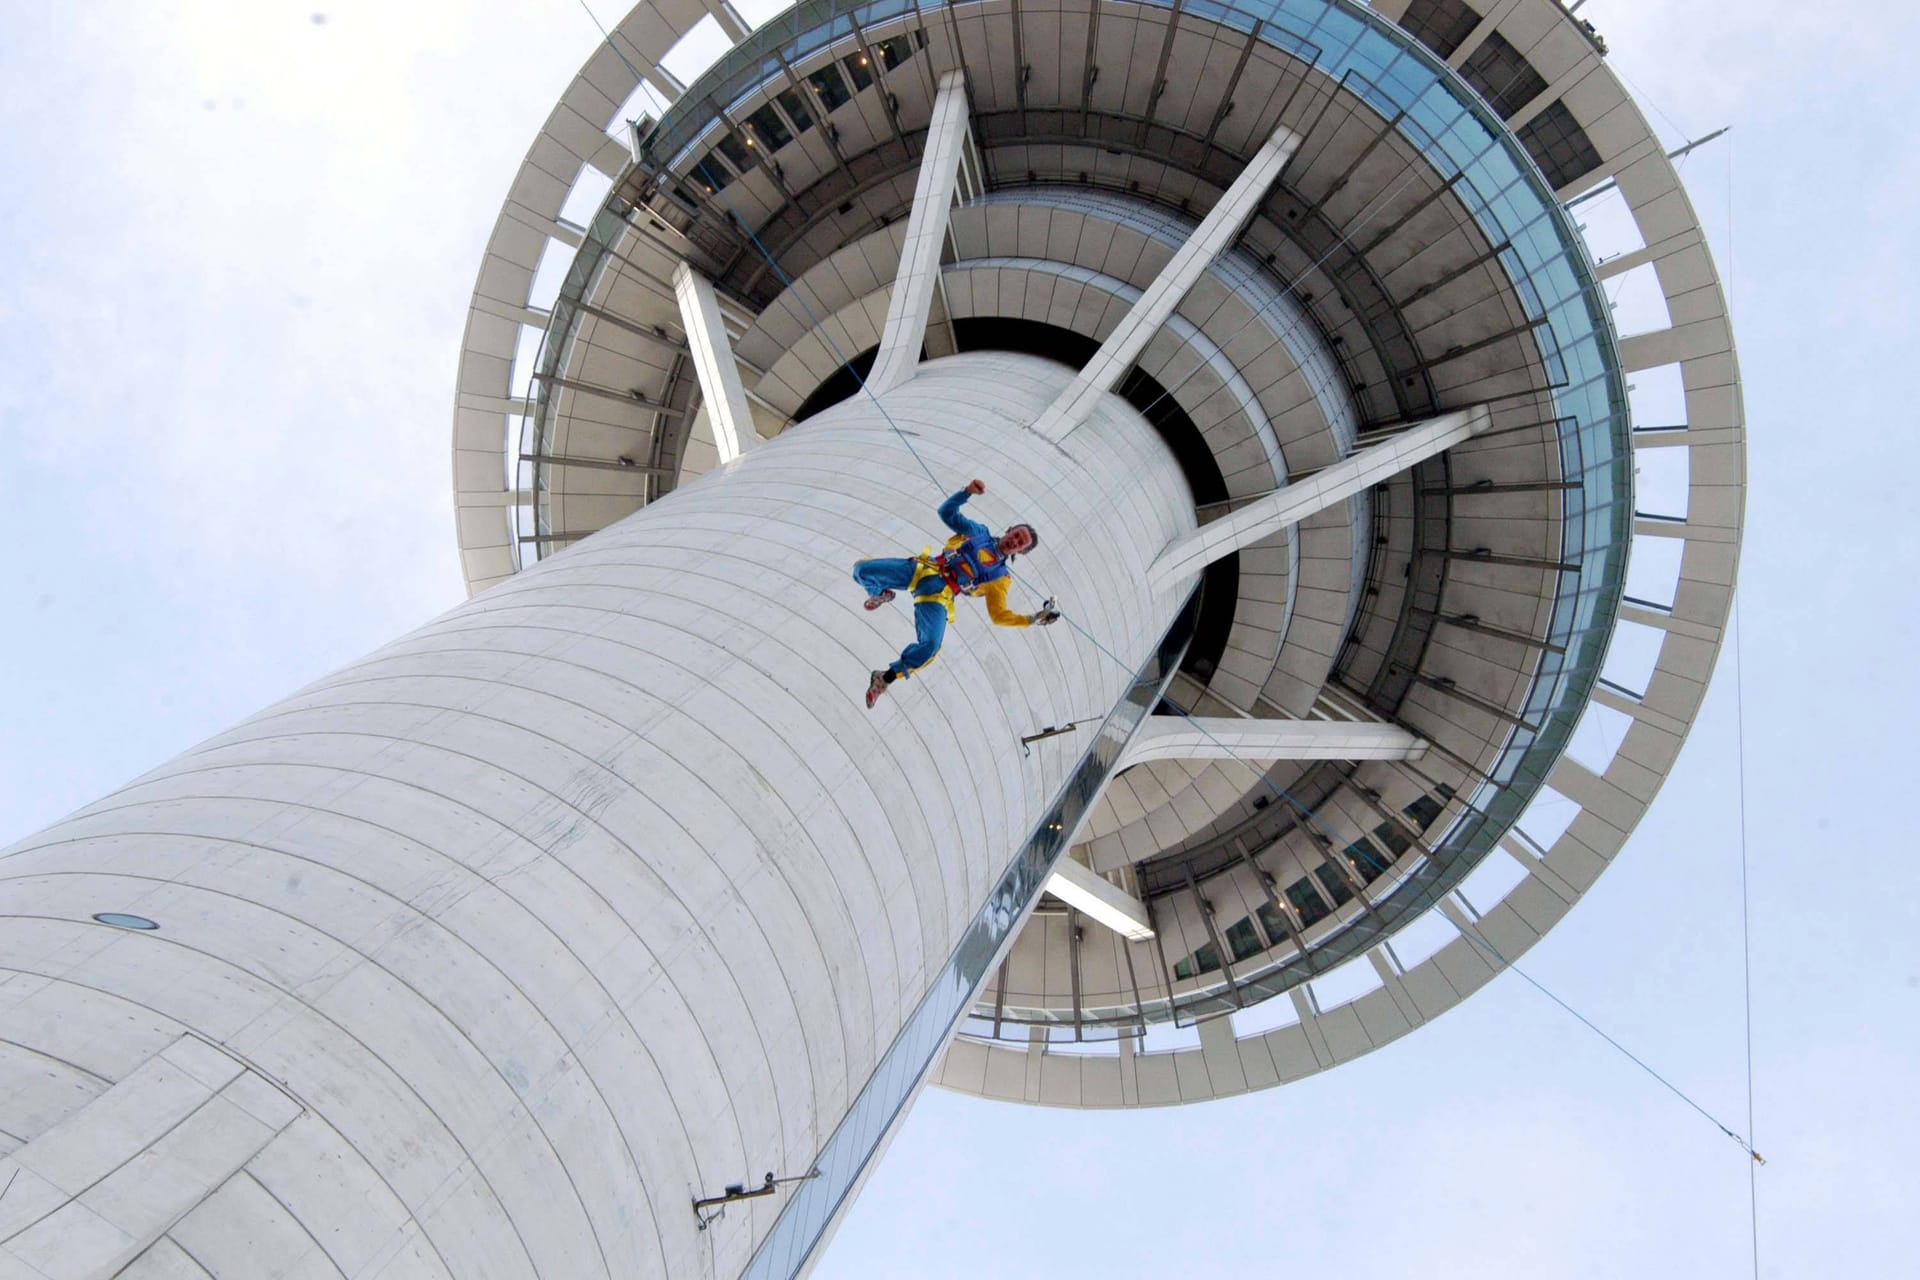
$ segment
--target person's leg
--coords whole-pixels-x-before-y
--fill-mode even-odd
[[[890,680],[901,678],[923,667],[932,661],[942,645],[947,624],[946,607],[940,600],[922,600],[916,602],[914,613],[917,639],[902,651],[901,657],[887,669]]]
[[[889,685],[931,662],[941,646],[948,620],[945,586],[936,577],[922,580],[922,594],[915,597],[916,640],[904,649],[899,660],[884,669],[872,671],[865,697],[866,705],[870,710]]]
[[[909,557],[869,559],[858,561],[853,568],[853,577],[870,596],[877,596],[889,590],[905,590],[913,578],[916,561]]]

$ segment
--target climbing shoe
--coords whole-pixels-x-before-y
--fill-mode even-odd
[[[873,670],[870,676],[870,681],[866,691],[866,705],[869,709],[873,708],[877,701],[886,691],[888,683],[886,670]]]
[[[896,592],[890,589],[868,597],[864,602],[864,608],[870,611],[878,608],[894,599]]]

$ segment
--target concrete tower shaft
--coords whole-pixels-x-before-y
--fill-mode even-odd
[[[877,403],[853,400],[318,683],[0,855],[0,964],[31,989],[8,1014],[38,1051],[0,1058],[0,1091],[22,1090],[38,1058],[82,1063],[113,1089],[6,1159],[15,1182],[0,1214],[34,1214],[8,1250],[53,1275],[108,1275],[185,1222],[195,1256],[229,1256],[238,1222],[187,1212],[208,1196],[346,1249],[356,1275],[684,1276],[737,1273],[785,1200],[751,1200],[700,1232],[688,1202],[771,1171],[805,1174],[927,992],[954,984],[948,959],[1077,767],[1086,735],[1019,751],[1021,733],[1114,707],[1190,589],[1155,585],[1148,565],[1194,518],[1176,463],[1141,417],[1111,397],[1063,446],[1027,430],[1070,375],[1033,357],[984,354],[939,362]],[[937,662],[869,715],[859,690],[913,633],[905,605],[867,614],[847,568],[860,556],[908,554],[945,536],[932,508],[976,474],[988,487],[969,509],[997,525],[1030,519],[1044,545],[1017,565],[1025,586],[1071,593],[1117,662],[1059,629],[996,630],[968,603]],[[959,1017],[978,972],[961,986],[839,1186],[807,1185],[835,1206]],[[166,1171],[136,1195],[106,1175],[145,1162]],[[130,932],[93,922],[95,912],[137,913],[160,927]],[[1001,908],[1001,938],[1028,905],[1025,893]]]
[[[1049,1106],[1158,1107],[1284,1084],[1387,1044],[1472,994],[1579,902],[1655,796],[1699,706],[1727,616],[1743,518],[1742,407],[1724,296],[1679,179],[1586,25],[1555,0],[1241,0],[1205,6],[1089,0],[806,0],[751,30],[724,0],[644,0],[612,29],[544,123],[503,207],[476,280],[458,378],[452,469],[469,603],[0,855],[0,1274],[254,1277],[272,1266],[337,1276],[786,1276],[805,1270],[921,1082]],[[905,602],[864,613],[848,566],[944,539],[934,505],[977,475],[976,517],[1040,528],[1013,604],[1059,596],[1068,626],[1000,633],[967,609],[933,668],[864,710],[860,687],[912,634]],[[1657,285],[1665,327],[1617,333],[1607,281]],[[1636,471],[1685,492],[1642,503]]]

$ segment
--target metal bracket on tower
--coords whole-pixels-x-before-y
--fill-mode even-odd
[[[721,1195],[694,1199],[692,1205],[697,1221],[697,1230],[704,1231],[712,1223],[722,1217],[727,1205],[739,1201],[773,1195],[781,1185],[808,1180],[820,1176],[821,1170],[816,1168],[803,1175],[779,1178],[771,1171],[767,1172],[761,1185],[750,1190],[743,1184],[728,1184]],[[703,1210],[720,1205],[718,1211],[704,1215]]]
[[[1071,732],[1084,723],[1091,723],[1087,720],[1075,720],[1058,726],[1048,725],[1031,734],[1022,736],[1020,740],[1023,747],[1023,756],[1031,756],[1030,746],[1032,743]]]

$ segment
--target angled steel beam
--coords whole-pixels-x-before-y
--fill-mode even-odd
[[[624,391],[558,375],[535,372],[531,375],[535,380],[581,393],[675,417],[680,411],[668,404],[648,397],[637,389]]]
[[[641,475],[668,476],[674,474],[670,468],[639,463],[629,458],[611,460],[569,455],[534,453],[520,453],[519,461],[542,465],[628,472]]]
[[[1299,144],[1299,136],[1283,127],[1276,129],[1200,225],[1131,308],[1085,368],[1035,423],[1035,429],[1052,441],[1062,440],[1083,422],[1101,396],[1119,383],[1141,352],[1214,259],[1230,243]]]
[[[710,282],[683,261],[674,273],[674,288],[695,370],[712,427],[721,465],[732,461],[757,440],[751,412],[733,355],[717,298]]]
[[[1273,491],[1219,519],[1206,524],[1171,543],[1155,562],[1151,572],[1162,583],[1200,571],[1208,564],[1349,497],[1487,429],[1492,412],[1484,405],[1432,418],[1315,473],[1311,477]]]
[[[866,385],[876,396],[910,379],[919,357],[940,268],[940,255],[947,236],[948,218],[959,185],[961,161],[969,142],[969,114],[964,76],[957,70],[942,76],[919,169],[914,200],[878,354]]]

